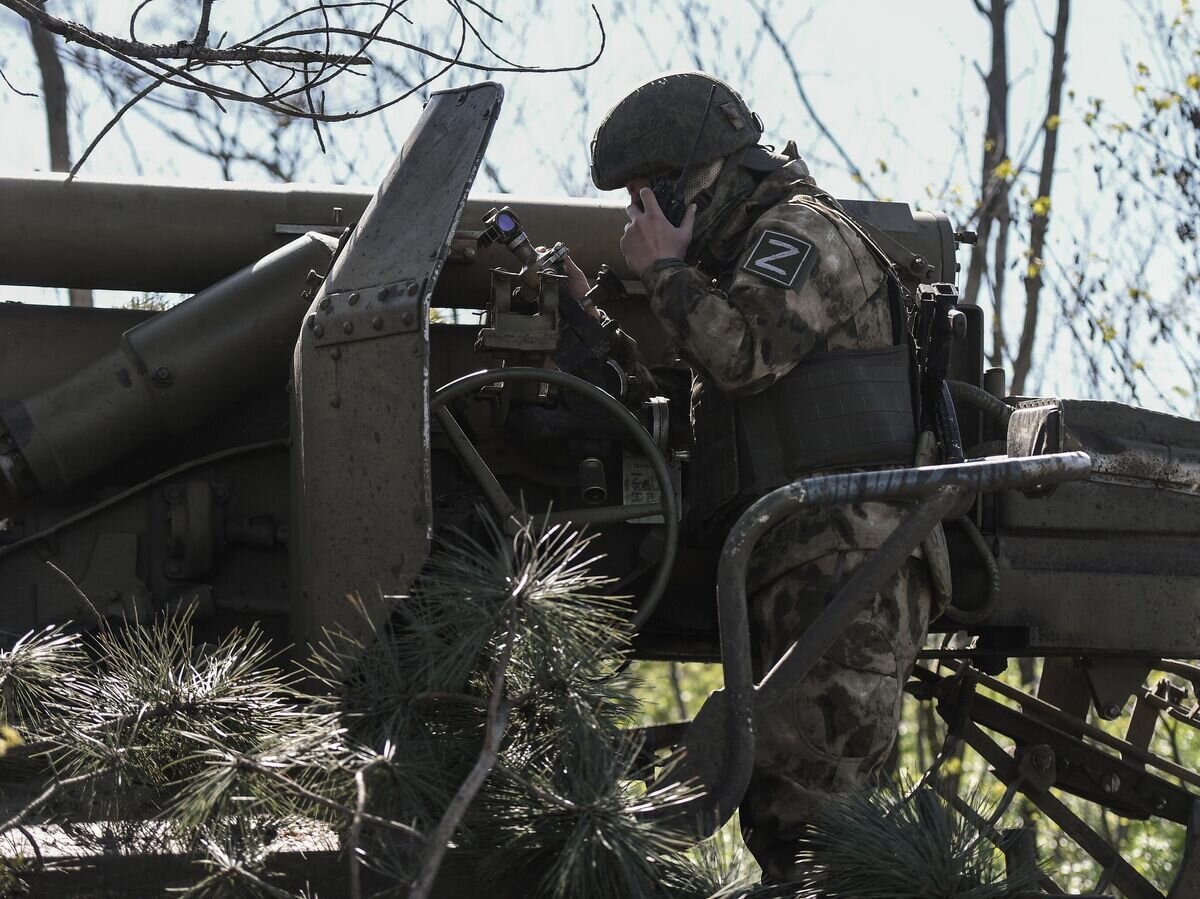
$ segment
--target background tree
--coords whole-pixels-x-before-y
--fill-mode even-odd
[[[1107,369],[1123,379],[1131,392],[1170,402],[1191,415],[1200,415],[1200,361],[1196,323],[1200,292],[1200,41],[1200,27],[1194,7],[1187,0],[1172,8],[1148,2],[1136,5],[1148,41],[1144,57],[1126,61],[1136,105],[1131,116],[1114,114],[1103,97],[1090,96],[1080,104],[1096,150],[1095,189],[1106,202],[1117,236],[1076,261],[1072,286],[1073,314],[1093,324],[1075,338],[1098,353],[1093,379]]]

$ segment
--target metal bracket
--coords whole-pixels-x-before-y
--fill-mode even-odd
[[[343,222],[343,206],[333,206],[331,210],[332,224],[277,223],[275,227],[275,233],[279,235],[297,236],[310,232],[315,232],[329,236],[339,237],[347,226]]]
[[[407,279],[366,289],[331,293],[321,296],[306,319],[306,325],[313,333],[315,346],[330,346],[377,338],[394,334],[415,331],[421,326],[421,285],[415,279]]]
[[[522,275],[497,268],[491,271],[491,300],[485,325],[479,332],[479,348],[487,351],[498,352],[512,351],[550,353],[557,348],[559,339],[558,278],[551,272],[540,273],[537,314],[511,311],[514,290],[524,283]]]
[[[480,236],[485,232],[481,230],[458,230],[454,234],[450,244],[447,262],[452,263],[470,263],[474,261],[478,253]]]
[[[1020,402],[1010,417],[1007,433],[1007,452],[1010,457],[1027,457],[1061,453],[1064,445],[1064,423],[1062,402],[1057,397]],[[1049,496],[1054,490],[1055,486],[1038,485],[1021,491],[1028,497]]]
[[[1119,717],[1128,699],[1143,683],[1151,668],[1150,663],[1133,660],[1110,660],[1092,657],[1082,669],[1089,689],[1094,707],[1101,718],[1111,721]]]

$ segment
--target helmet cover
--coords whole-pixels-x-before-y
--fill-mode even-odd
[[[757,143],[762,133],[761,123],[738,93],[723,81],[698,71],[660,75],[634,90],[609,111],[595,133],[591,146],[593,183],[601,190],[619,189],[635,178],[667,173],[680,173],[691,155],[692,166],[701,166],[726,157],[740,149]],[[712,102],[705,118],[705,109],[711,90]]]

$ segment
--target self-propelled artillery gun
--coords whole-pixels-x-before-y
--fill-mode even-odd
[[[315,640],[326,626],[359,626],[346,596],[402,592],[418,572],[440,530],[469,527],[481,503],[500,521],[570,522],[593,529],[619,591],[635,597],[636,648],[641,657],[723,662],[727,683],[691,725],[647,731],[648,746],[686,744],[685,775],[707,785],[694,815],[697,831],[711,830],[737,808],[753,761],[753,718],[808,669],[885,578],[944,520],[955,598],[934,629],[974,636],[925,655],[945,664],[919,668],[910,692],[936,704],[951,730],[1104,866],[1126,896],[1161,895],[1050,791],[1078,794],[1130,818],[1162,817],[1190,828],[1172,897],[1200,895],[1196,810],[1200,775],[1151,751],[1159,715],[1194,724],[1200,644],[1200,422],[1111,402],[1006,396],[1003,371],[983,369],[983,310],[955,302],[957,234],[946,216],[894,203],[845,201],[844,205],[891,258],[914,299],[915,352],[956,419],[957,436],[911,469],[807,478],[771,493],[740,518],[719,552],[696,537],[689,478],[688,372],[670,349],[616,247],[625,217],[618,203],[469,195],[501,106],[501,88],[488,84],[436,93],[377,191],[299,186],[187,186],[64,180],[57,175],[0,179],[11,215],[1,221],[0,284],[195,293],[166,312],[0,304],[0,640],[92,612],[130,621],[185,609],[213,633],[253,620],[286,644]],[[754,677],[745,607],[744,562],[752,543],[778,516],[803,505],[888,497],[912,500],[910,516],[773,671]],[[1046,658],[1038,696],[1018,693],[993,678],[1010,658]],[[582,303],[561,290],[566,253],[597,279]],[[1145,686],[1150,672],[1171,672],[1193,687]],[[980,694],[979,687],[1010,693],[1017,708]]]

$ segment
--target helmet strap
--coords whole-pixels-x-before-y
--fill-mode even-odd
[[[680,225],[686,212],[685,189],[695,156],[703,135],[716,89],[716,84],[711,84],[703,113],[688,157],[675,182],[673,187],[669,187],[669,179],[664,177],[657,188],[654,183],[658,178],[652,179],[651,187],[667,220],[676,227]]]

